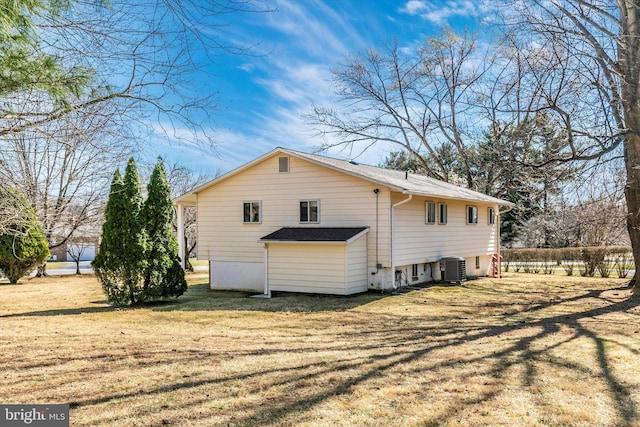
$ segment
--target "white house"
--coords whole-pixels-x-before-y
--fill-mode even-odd
[[[499,208],[513,206],[509,202],[421,175],[391,170],[280,148],[276,149],[177,198],[178,223],[182,225],[181,216],[184,206],[197,206],[197,224],[198,258],[209,260],[211,289],[257,290],[269,295],[271,291],[286,291],[351,295],[371,289],[383,290],[441,279],[457,281],[467,276],[482,276],[499,271],[499,264],[493,263],[499,251]],[[180,228],[178,242],[183,242]]]

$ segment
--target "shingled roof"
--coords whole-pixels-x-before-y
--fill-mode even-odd
[[[382,168],[339,159],[332,158],[285,149],[281,149],[290,154],[352,175],[387,186],[393,189],[404,193],[430,197],[453,199],[459,199],[467,201],[478,201],[508,206],[512,207],[513,203],[472,190],[419,174]]]
[[[514,206],[511,202],[497,198],[469,189],[432,178],[423,175],[388,169],[302,152],[278,147],[270,152],[203,185],[177,198],[175,202],[195,205],[195,194],[204,189],[239,173],[266,159],[279,154],[283,154],[300,158],[319,165],[369,181],[389,188],[393,191],[420,196],[496,204],[504,206]]]
[[[261,238],[260,241],[265,242],[348,242],[367,230],[369,227],[284,227]]]

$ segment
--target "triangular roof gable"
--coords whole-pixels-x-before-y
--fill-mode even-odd
[[[253,160],[207,182],[178,197],[173,200],[177,203],[180,203],[184,201],[190,201],[192,196],[206,189],[238,174],[258,164],[279,153],[285,152],[282,148],[279,147]]]
[[[462,187],[422,175],[387,169],[302,152],[279,147],[223,175],[212,180],[182,196],[176,198],[176,202],[187,201],[197,193],[203,190],[242,172],[278,154],[284,154],[291,156],[371,182],[387,187],[393,191],[422,196],[496,204],[506,206],[513,206],[513,203],[493,197]]]

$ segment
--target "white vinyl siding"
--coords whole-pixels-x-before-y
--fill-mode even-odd
[[[366,234],[350,243],[307,242],[303,243],[291,242],[268,243],[268,265],[269,287],[270,291],[280,291],[347,295],[367,291],[367,269]]]
[[[278,173],[279,156],[275,155],[198,193],[197,198],[198,242],[198,258],[216,261],[264,262],[264,247],[258,240],[284,226],[293,227],[301,226],[299,219],[299,201],[304,200],[321,200],[321,219],[323,227],[339,227],[370,226],[367,242],[368,265],[375,268],[377,246],[379,262],[387,267],[390,263],[389,256],[390,192],[385,187],[293,157],[289,157],[289,173]],[[240,221],[242,214],[239,210],[245,201],[262,200],[262,220],[260,224],[248,226]],[[376,221],[376,197],[378,198],[378,221]],[[381,227],[377,232],[378,245],[376,245],[376,223]],[[377,197],[374,190],[379,189]]]
[[[368,291],[367,282],[368,278],[367,273],[367,235],[366,235],[359,238],[347,246],[347,294],[351,294]]]
[[[400,266],[439,261],[442,257],[468,257],[467,266],[471,266],[473,274],[479,274],[475,268],[475,256],[481,256],[482,268],[486,268],[484,261],[485,256],[489,257],[496,252],[496,227],[470,227],[466,225],[467,206],[465,202],[451,200],[447,201],[448,220],[446,227],[424,227],[424,198],[414,197],[411,201],[399,206],[394,209],[394,225],[395,235],[393,244],[394,248],[394,261],[396,266]],[[391,200],[395,202],[407,196],[399,195]]]
[[[289,243],[278,243],[269,245],[269,259],[268,263],[269,287],[271,291],[280,291],[337,294],[346,294],[345,284],[346,270],[346,244],[311,244]]]

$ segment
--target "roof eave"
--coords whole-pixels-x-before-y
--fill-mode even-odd
[[[432,194],[424,192],[414,191],[403,189],[400,191],[404,194],[417,196],[424,197],[431,197],[440,199],[462,201],[466,202],[479,203],[483,203],[496,204],[502,206],[508,206],[512,207],[516,205],[511,202],[504,200],[496,198],[491,198],[495,200],[483,200],[479,198],[471,198],[437,195]]]

